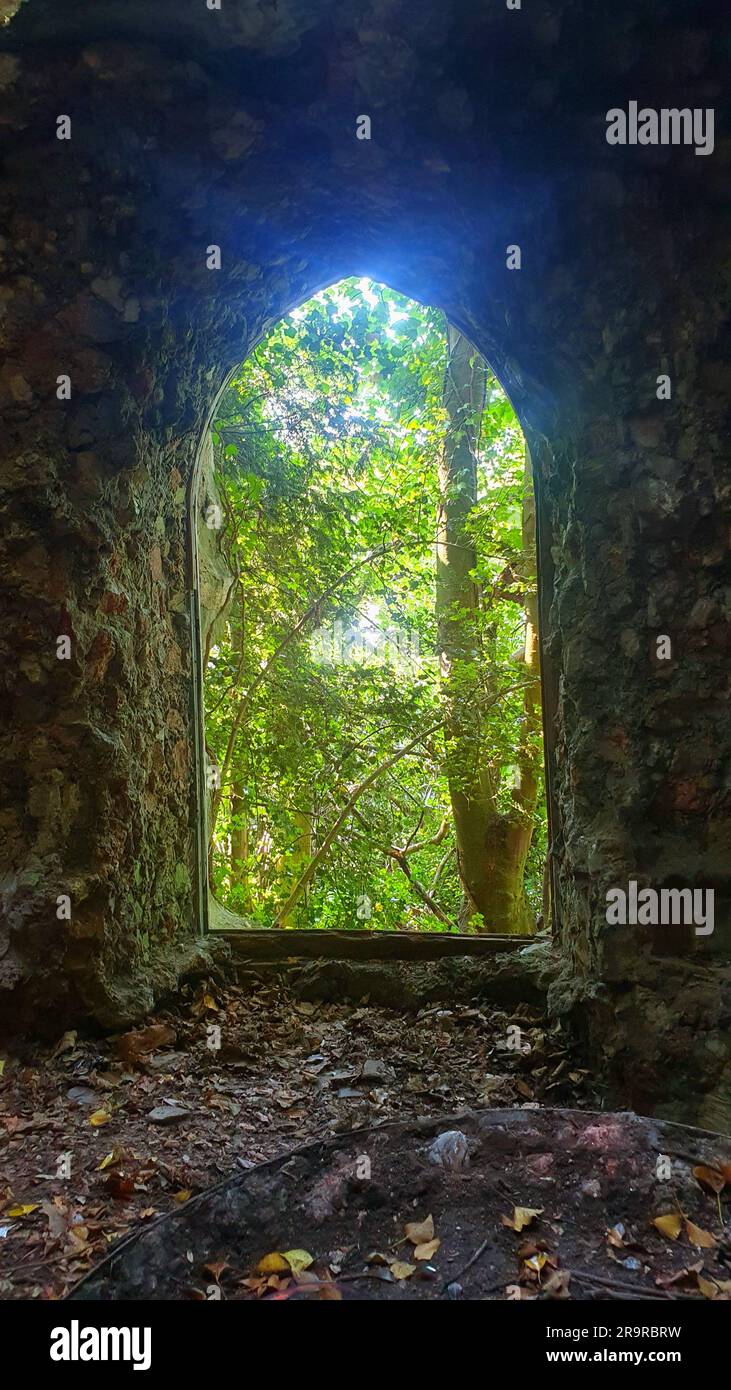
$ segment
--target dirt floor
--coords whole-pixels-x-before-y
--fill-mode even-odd
[[[372,1005],[306,1002],[292,996],[286,979],[264,974],[246,986],[190,985],[171,1007],[130,1033],[102,1039],[65,1034],[53,1046],[7,1049],[0,1084],[0,1298],[61,1298],[128,1233],[144,1232],[144,1239],[119,1248],[115,1278],[145,1296],[173,1298],[576,1297],[729,1298],[731,1271],[724,1197],[731,1189],[731,1147],[677,1126],[660,1126],[630,1117],[582,1113],[600,1106],[587,1073],[573,1066],[559,1035],[526,1005],[509,1012],[488,1006],[433,1006],[410,1015]]]
[[[613,1299],[671,1301],[728,1299],[731,1285],[718,1196],[706,1185],[724,1186],[716,1139],[636,1116],[561,1110],[492,1109],[409,1123],[388,1124],[317,1143],[217,1186],[123,1243],[73,1295],[78,1299],[197,1299],[462,1300]],[[674,1164],[672,1182],[659,1182],[655,1173],[661,1156]],[[680,1135],[686,1144],[682,1153],[670,1151]]]

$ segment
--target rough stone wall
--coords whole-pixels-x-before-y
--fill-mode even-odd
[[[536,460],[541,541],[554,573],[544,566],[544,636],[557,819],[555,841],[562,974],[554,1005],[572,1013],[608,1066],[618,1092],[650,1106],[665,1062],[683,1040],[686,1078],[721,1102],[728,1016],[721,963],[727,951],[731,726],[728,716],[729,476],[723,456],[730,370],[720,314],[730,257],[718,231],[730,146],[718,128],[712,156],[682,147],[613,148],[605,141],[606,111],[634,99],[651,106],[719,107],[723,45],[698,11],[664,0],[601,6],[570,0],[512,10],[496,0],[277,0],[226,0],[213,12],[200,0],[80,0],[63,16],[51,0],[27,0],[0,35],[0,99],[6,142],[0,208],[4,558],[3,673],[10,719],[2,750],[5,877],[0,972],[11,1015],[88,1011],[107,1023],[139,1014],[195,948],[191,677],[185,493],[210,405],[227,372],[285,310],[343,274],[367,273],[442,309],[484,352],[514,401]],[[604,892],[629,880],[716,887],[714,937],[606,927]],[[670,634],[674,659],[656,661],[655,636]],[[56,920],[56,896],[72,896],[71,921]],[[687,1079],[668,1104],[693,1110]],[[56,637],[72,636],[72,660],[56,659]],[[522,269],[506,268],[506,247],[520,245]],[[371,116],[371,140],[356,138],[358,115]],[[659,374],[671,376],[671,400],[656,398]],[[59,115],[71,116],[71,140],[56,139]],[[57,399],[58,375],[71,376],[71,400]],[[221,270],[206,266],[212,244],[221,247]]]
[[[199,599],[199,617],[202,650],[205,652],[207,642],[215,641],[223,625],[235,577],[230,568],[222,541],[221,525],[224,515],[219,493],[215,484],[213,446],[210,433],[206,431],[202,444],[191,502],[191,525],[194,529],[197,554],[197,584]]]

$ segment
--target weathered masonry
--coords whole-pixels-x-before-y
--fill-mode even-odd
[[[321,286],[348,274],[366,274],[440,307],[484,352],[514,402],[532,451],[538,486],[545,691],[551,713],[548,746],[556,809],[553,837],[559,964],[552,1003],[577,1020],[621,1103],[648,1109],[665,1086],[665,1112],[721,1129],[729,1105],[728,960],[731,772],[728,406],[731,372],[723,309],[730,260],[720,214],[729,174],[729,139],[716,124],[714,152],[698,159],[692,145],[609,145],[605,113],[635,100],[655,109],[719,107],[724,39],[674,0],[525,4],[519,11],[495,0],[226,0],[213,11],[201,0],[0,0],[1,205],[3,699],[0,984],[7,1021],[41,1024],[87,1015],[109,1025],[140,1016],[200,952],[194,656],[187,495],[206,420],[227,373],[277,318]],[[649,887],[715,889],[715,931],[606,924],[606,892],[632,880]],[[59,658],[58,637],[70,638],[70,657]]]

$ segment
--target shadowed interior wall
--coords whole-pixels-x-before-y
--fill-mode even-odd
[[[441,308],[482,350],[513,400],[535,460],[542,553],[544,668],[552,719],[548,742],[559,817],[554,840],[561,967],[553,1002],[581,1025],[624,1102],[649,1107],[664,1082],[667,1110],[717,1121],[728,1098],[728,883],[730,854],[729,585],[729,471],[723,455],[731,375],[722,312],[730,254],[718,231],[730,149],[719,131],[712,156],[684,147],[613,147],[606,142],[606,110],[637,98],[651,107],[719,104],[719,61],[710,30],[672,3],[508,7],[469,0],[281,0],[272,6],[229,0],[212,12],[199,0],[78,0],[69,16],[48,0],[27,0],[0,35],[0,93],[4,138],[0,216],[3,456],[3,680],[9,719],[3,747],[1,984],[9,1020],[50,1024],[86,1014],[112,1025],[140,1016],[202,949],[197,936],[191,656],[186,490],[209,410],[227,373],[281,315],[321,286],[348,274],[365,274]],[[606,926],[605,892],[628,881],[716,888],[715,933]],[[672,660],[656,660],[658,634],[672,638]],[[356,138],[360,114],[371,116],[371,139]],[[71,638],[70,660],[57,659],[58,636]],[[659,375],[670,376],[671,399],[657,398]],[[57,917],[57,898],[71,897],[70,920]],[[56,138],[61,115],[70,117],[70,139]],[[521,269],[508,269],[509,247],[519,246]],[[70,399],[58,397],[60,377],[70,377]]]

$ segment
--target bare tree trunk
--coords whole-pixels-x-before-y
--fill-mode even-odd
[[[241,883],[245,874],[245,867],[248,856],[248,837],[246,821],[246,803],[244,795],[244,780],[242,776],[234,778],[231,803],[232,826],[230,840],[230,872],[231,882],[237,884]]]
[[[291,880],[296,884],[312,857],[313,836],[312,831],[312,815],[310,811],[295,810],[293,816],[297,832],[297,836],[292,854],[288,862],[287,870]],[[307,883],[300,899],[287,914],[280,917],[278,925],[283,928],[293,928],[304,925],[300,920],[301,908],[306,907],[312,887],[312,878]]]
[[[525,689],[523,726],[513,793],[514,813],[500,814],[481,722],[479,692],[484,666],[477,619],[480,598],[473,575],[478,561],[467,523],[477,498],[476,448],[485,395],[486,365],[472,345],[450,325],[444,397],[449,422],[439,471],[440,501],[437,525],[437,613],[447,771],[455,828],[459,872],[465,895],[464,919],[476,914],[482,917],[482,931],[527,934],[533,929],[525,898],[524,877],[538,786],[538,770],[533,745],[541,713],[535,599],[526,615],[524,652],[525,672],[532,677]],[[524,581],[529,589],[535,565],[535,517],[531,472],[527,462],[523,517]]]
[[[471,696],[475,686],[475,673],[480,661],[479,638],[476,622],[478,597],[473,575],[477,558],[468,530],[468,519],[476,501],[476,422],[484,406],[485,374],[483,361],[459,331],[449,326],[444,400],[449,422],[439,466],[439,504],[437,522],[436,604],[447,773],[454,821],[459,873],[465,894],[466,917],[478,909],[475,902],[482,897],[478,880],[483,858],[483,828],[492,802],[488,773],[483,761],[478,708]]]
[[[532,931],[534,926],[525,897],[524,880],[526,861],[531,843],[540,772],[541,690],[537,622],[537,595],[535,591],[535,504],[530,457],[526,454],[523,508],[521,577],[525,588],[525,617],[523,658],[526,680],[523,702],[524,711],[520,744],[517,751],[515,782],[512,793],[513,811],[495,819],[488,825],[486,837],[486,869],[492,885],[493,912],[499,921],[513,924],[505,929],[520,933]]]
[[[247,808],[245,796],[245,778],[242,771],[237,770],[231,778],[231,814],[232,820],[230,840],[230,879],[232,886],[242,884],[247,874],[248,844]],[[232,653],[235,659],[237,668],[241,669],[245,640],[244,629],[243,592],[241,596],[241,610],[237,607],[231,615],[230,624]]]

